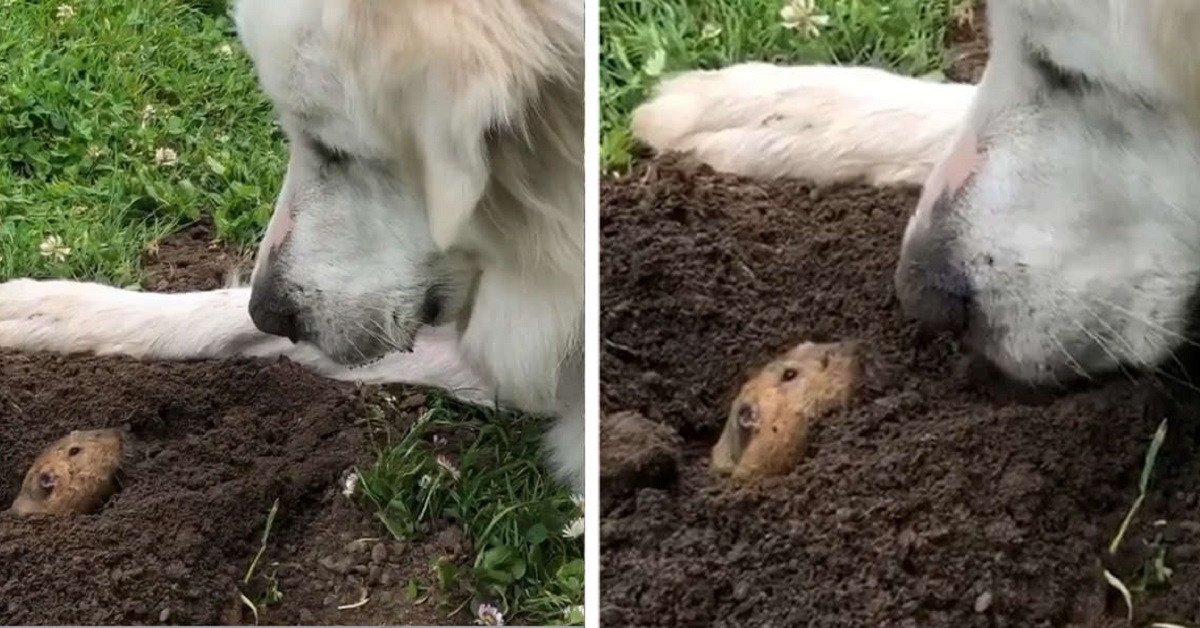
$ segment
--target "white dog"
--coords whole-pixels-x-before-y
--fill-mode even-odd
[[[584,460],[583,368],[584,240],[583,101],[584,9],[583,0],[241,0],[234,11],[240,37],[289,138],[290,164],[248,288],[174,295],[138,293],[90,283],[18,280],[0,284],[0,346],[25,350],[119,354],[156,359],[286,356],[338,379],[423,384],[444,387],[469,400],[559,417],[548,437],[558,477],[582,491]]]
[[[1200,275],[1200,3],[1181,0],[990,0],[991,59],[979,86],[932,83],[865,68],[787,67],[751,64],[675,77],[635,113],[635,134],[658,151],[687,151],[720,170],[751,176],[793,176],[826,181],[862,179],[874,184],[926,184],[904,236],[895,282],[904,311],[931,326],[961,333],[966,344],[1015,380],[1049,384],[1127,367],[1154,368],[1191,340],[1184,337]]]

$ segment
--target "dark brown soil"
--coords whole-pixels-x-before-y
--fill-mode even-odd
[[[146,290],[160,292],[198,291],[220,289],[229,285],[231,279],[247,276],[253,266],[252,255],[239,253],[218,240],[215,228],[207,218],[158,242],[145,254],[144,267],[147,277],[141,284]]]
[[[152,364],[119,358],[0,354],[0,510],[15,498],[25,469],[45,446],[74,429],[129,425],[133,452],[124,469],[122,489],[98,515],[20,518],[0,511],[0,624],[250,624],[256,619],[239,596],[258,601],[273,589],[283,598],[260,611],[261,624],[435,624],[448,621],[434,598],[417,605],[405,594],[409,580],[432,585],[431,562],[440,555],[456,556],[460,550],[443,535],[409,545],[393,541],[376,518],[340,493],[342,477],[354,466],[370,462],[375,451],[362,418],[375,393],[320,378],[292,364],[244,360]],[[233,254],[212,245],[211,232],[202,224],[161,244],[148,286],[157,289],[218,288],[233,263]],[[407,409],[390,420],[402,422],[420,413],[423,395],[412,389],[391,389]],[[268,514],[276,499],[280,505],[265,550],[249,583],[243,581],[259,549]]]
[[[989,57],[988,50],[987,15],[983,3],[968,5],[973,8],[958,9],[951,24],[948,43],[946,76],[949,80],[957,82],[977,83],[981,78]]]
[[[609,500],[602,519],[602,624],[609,626],[1009,627],[1126,626],[1121,598],[1104,583],[1104,566],[1132,584],[1138,567],[1151,562],[1147,543],[1159,542],[1173,573],[1168,585],[1137,596],[1138,627],[1154,621],[1200,622],[1200,461],[1193,422],[1176,415],[1147,501],[1116,559],[1106,549],[1135,497],[1146,446],[1167,406],[1147,382],[1122,381],[1037,404],[1020,404],[967,383],[955,348],[943,339],[918,344],[893,299],[892,275],[905,218],[917,197],[916,189],[820,188],[794,181],[766,182],[732,178],[666,160],[647,164],[602,185],[602,412],[634,411],[677,431],[683,440],[680,477],[670,484],[649,480],[627,497]],[[823,420],[813,431],[809,454],[790,475],[741,490],[709,476],[707,457],[726,415],[727,405],[746,368],[802,340],[863,339],[871,362],[867,384],[850,409]]]

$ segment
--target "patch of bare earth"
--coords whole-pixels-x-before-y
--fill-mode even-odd
[[[23,518],[0,512],[0,624],[128,625],[133,624],[249,624],[256,620],[241,596],[258,601],[277,591],[283,598],[258,610],[260,624],[460,624],[466,617],[445,618],[434,597],[419,603],[406,594],[409,581],[432,585],[431,563],[440,555],[466,561],[465,549],[452,533],[431,534],[412,544],[392,540],[377,519],[341,494],[341,479],[353,466],[371,463],[375,449],[364,417],[377,392],[326,380],[286,361],[212,360],[177,363],[141,362],[124,358],[0,353],[0,509],[17,495],[25,469],[45,446],[72,430],[128,425],[133,451],[124,469],[122,488],[98,514]],[[165,240],[149,255],[147,289],[167,292],[219,288],[233,268],[246,269],[243,256],[213,242],[211,226],[201,223]],[[394,428],[422,413],[423,394],[413,388],[391,387],[402,410],[387,417]],[[244,578],[259,549],[269,510],[278,499],[279,508],[265,550],[249,583]]]

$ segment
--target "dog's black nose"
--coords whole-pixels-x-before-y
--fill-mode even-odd
[[[298,342],[300,335],[300,327],[298,317],[298,307],[277,288],[278,284],[274,282],[257,282],[252,291],[249,308],[251,318],[257,328],[262,332],[287,338],[294,343]]]
[[[974,290],[966,273],[943,246],[924,246],[914,245],[907,248],[896,271],[895,286],[904,313],[929,331],[960,333],[966,330],[974,303]]]
[[[901,304],[905,314],[930,331],[960,333],[966,330],[972,305],[972,298],[969,291],[947,288],[935,283],[908,292],[908,298],[901,297]]]

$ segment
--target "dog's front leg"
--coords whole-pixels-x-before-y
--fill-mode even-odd
[[[267,356],[286,353],[290,344],[286,339],[273,337],[256,330],[248,314],[249,289],[232,289],[203,292],[169,294],[137,292],[94,283],[67,281],[41,281],[22,279],[0,284],[0,348],[67,353],[121,354],[141,358],[169,360],[230,357],[238,355]]]
[[[552,465],[558,478],[580,494],[584,493],[586,450],[585,377],[582,359],[577,357],[564,364],[559,374],[557,417],[546,437]]]
[[[170,294],[137,292],[94,283],[21,280],[0,283],[0,349],[130,356],[142,359],[175,360],[237,357],[286,357],[333,378],[351,381],[418,384],[442,388],[469,402],[489,404],[495,400],[495,388],[463,359],[454,329],[448,328],[427,328],[418,333],[412,352],[391,354],[371,365],[355,369],[334,362],[312,346],[263,333],[256,328],[248,314],[249,288]]]
[[[658,152],[685,152],[719,171],[762,178],[795,177],[826,183],[862,180],[874,185],[921,184],[957,137],[975,94],[975,86],[930,82],[865,67],[791,66],[747,63],[716,70],[686,72],[664,81],[633,114],[632,127],[637,138]]]

